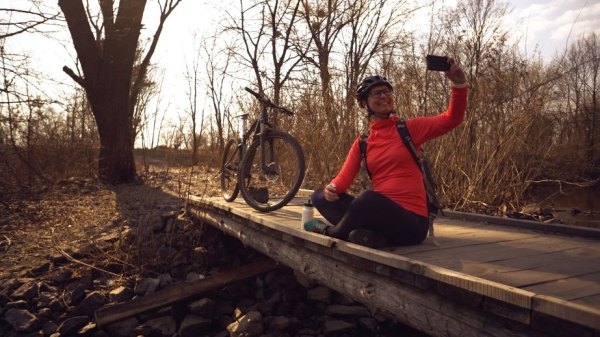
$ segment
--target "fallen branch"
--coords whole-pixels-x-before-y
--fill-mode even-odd
[[[529,183],[556,183],[560,185],[564,184],[569,185],[571,185],[579,187],[590,187],[600,183],[600,179],[590,180],[592,181],[578,182],[572,182],[560,180],[552,180],[546,179],[544,180],[527,180],[524,182]]]
[[[252,277],[277,268],[276,262],[269,260],[246,265],[234,270],[226,271],[204,279],[189,283],[182,283],[163,289],[152,294],[136,298],[132,300],[108,307],[99,309],[95,313],[95,320],[98,327],[133,316],[195,296],[217,289],[221,288],[229,284]]]
[[[67,259],[72,262],[77,263],[96,270],[101,272],[106,273],[115,277],[119,278],[123,277],[121,275],[99,268],[84,262],[73,257],[62,249],[59,245],[58,241],[55,236],[54,233],[54,228],[52,228],[51,231],[51,237],[54,248],[63,256]]]

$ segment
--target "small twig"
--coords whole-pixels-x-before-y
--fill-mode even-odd
[[[109,271],[94,266],[86,263],[77,259],[76,259],[70,255],[61,248],[60,247],[56,238],[54,228],[51,228],[52,238],[52,242],[54,246],[54,248],[58,250],[61,255],[62,255],[70,261],[76,263],[80,264],[93,269],[100,271],[119,278],[121,277],[121,275],[113,273]]]
[[[7,242],[6,246],[5,251],[8,251],[9,246],[11,245],[11,241],[10,238],[5,235],[3,235],[3,237],[6,241]]]
[[[122,264],[132,268],[134,269],[138,269],[139,271],[139,267],[131,264],[116,257],[111,255],[107,255],[108,258],[116,261]]]
[[[590,187],[600,183],[600,178],[594,180],[581,183],[558,180],[551,180],[547,179],[543,180],[526,180],[527,183],[546,183],[550,182],[552,183],[556,183],[560,185],[562,184],[571,185],[579,187]]]

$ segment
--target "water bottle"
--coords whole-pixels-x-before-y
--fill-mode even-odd
[[[303,204],[303,207],[301,221],[301,229],[304,229],[304,224],[314,218],[314,207],[309,198],[307,202]]]

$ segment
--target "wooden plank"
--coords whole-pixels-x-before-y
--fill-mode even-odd
[[[571,301],[573,303],[587,306],[595,308],[600,308],[600,294],[593,294],[595,295],[590,295],[576,299]]]
[[[321,258],[330,257],[337,261],[344,261],[343,254],[347,254],[379,264],[369,269],[382,276],[396,275],[393,268],[404,273],[413,273],[416,287],[421,280],[430,280],[425,283],[443,284],[484,296],[490,299],[484,307],[498,315],[522,322],[527,322],[526,312],[517,312],[531,307],[531,299],[535,293],[451,270],[418,259],[419,252],[409,256],[396,255],[394,251],[391,252],[367,248],[343,241],[305,232],[293,223],[299,218],[300,206],[291,206],[296,208],[283,216],[258,213],[251,210],[237,212],[237,216],[251,219],[251,223],[257,222],[260,226],[254,228],[267,228],[273,232],[285,232],[285,236],[293,239],[285,239],[294,246],[319,252]],[[485,240],[492,243],[496,240],[495,235],[508,236],[508,240],[494,245],[518,244],[517,250],[535,251],[525,256],[538,255],[548,250],[552,251],[557,244],[561,242],[561,238],[549,236],[549,242],[544,245],[544,237],[519,228],[503,230],[494,225],[487,229],[484,225],[474,229],[486,228],[481,231],[472,231],[470,227],[456,230],[474,242]],[[483,275],[503,271],[517,271],[519,268],[506,265],[499,265],[500,261],[519,260],[510,251],[516,248],[501,247],[499,248],[489,248],[489,262],[470,261],[466,259],[459,260],[460,266],[470,265],[470,271],[479,266],[479,273]],[[545,317],[544,321],[567,320],[580,309],[578,307],[563,311],[553,308],[537,314],[536,318]],[[242,227],[231,233],[245,240],[250,239],[252,235]],[[582,242],[566,240],[562,247],[591,245],[589,239]],[[452,249],[436,249],[438,255],[451,256]],[[506,252],[504,256],[491,254],[492,250]],[[489,244],[487,242],[473,245],[479,249]],[[407,274],[402,274],[403,280],[410,280]],[[340,264],[351,267],[352,263]],[[219,220],[225,222],[226,216]],[[511,309],[511,305],[520,310]],[[590,323],[585,319],[583,324]],[[569,321],[569,324],[580,324]],[[411,285],[408,281],[404,286]],[[433,251],[430,256],[436,256]],[[477,237],[481,233],[482,237]]]
[[[460,268],[463,261],[476,262],[487,262],[508,260],[517,258],[520,259],[531,256],[541,256],[549,253],[563,251],[579,247],[585,247],[589,246],[589,241],[580,239],[563,238],[548,236],[524,236],[511,234],[505,236],[498,234],[501,241],[475,245],[471,246],[445,247],[438,247],[438,250],[431,250],[420,252],[407,252],[406,255],[414,258],[432,263],[437,263],[449,268]],[[591,250],[590,253],[600,259],[600,250]]]
[[[459,267],[459,263],[464,260],[484,262],[515,257],[520,257],[535,254],[535,251],[528,248],[527,245],[531,240],[538,239],[536,235],[524,233],[504,233],[501,231],[493,231],[485,230],[480,235],[474,234],[474,237],[467,239],[469,243],[456,246],[451,245],[438,247],[438,249],[421,251],[402,248],[395,251],[403,251],[405,256],[430,263],[438,264],[447,267]],[[464,239],[456,239],[462,242]]]
[[[588,248],[574,248],[558,252],[495,262],[498,267],[508,267],[510,270],[503,270],[499,269],[491,273],[484,274],[479,276],[502,283],[517,287],[523,287],[563,279],[570,276],[584,275],[586,274],[600,271],[600,259],[596,257],[584,257],[580,253]]]
[[[563,224],[549,224],[541,222],[529,220],[522,220],[503,217],[491,216],[479,214],[468,213],[453,211],[444,211],[447,217],[458,219],[464,219],[470,221],[482,222],[510,227],[524,228],[549,233],[557,233],[597,239],[600,239],[600,229],[587,227],[562,225]]]
[[[534,313],[537,312],[556,317],[560,317],[567,321],[585,326],[595,330],[600,331],[600,309],[581,305],[549,296],[541,295],[536,295],[533,300],[532,304]],[[564,336],[571,336],[576,334],[561,334]],[[576,336],[581,336],[584,334],[579,334]]]
[[[534,294],[486,280],[425,263],[416,259],[393,254],[383,250],[377,250],[321,235],[290,228],[272,221],[274,218],[268,214],[259,217],[254,214],[263,214],[251,210],[247,213],[243,213],[239,208],[231,207],[232,212],[272,229],[288,232],[310,242],[332,248],[328,253],[333,254],[337,251],[350,254],[359,257],[391,267],[406,271],[444,283],[464,289],[471,292],[503,301],[511,305],[523,308],[530,308],[530,297]],[[489,230],[485,232],[491,237],[506,235],[501,231]],[[248,234],[241,229],[235,236],[243,240]],[[326,254],[322,250],[320,254]]]
[[[528,238],[538,237],[540,235],[534,233],[515,230],[516,231],[505,231],[500,228],[486,228],[488,227],[473,228],[446,226],[436,226],[436,238],[439,242],[439,246],[435,246],[429,244],[389,248],[385,250],[402,255],[416,257],[431,255],[442,255],[453,254],[455,248],[464,247],[468,251],[479,245],[491,244]]]
[[[575,300],[594,295],[600,295],[600,272],[597,272],[575,277],[570,277],[525,287],[524,289],[539,294],[544,294],[553,296],[567,300]],[[600,308],[600,302],[595,305]]]
[[[277,264],[272,261],[263,261],[243,266],[234,270],[226,271],[194,282],[186,283],[181,283],[171,287],[160,290],[152,294],[136,298],[132,300],[100,309],[95,312],[95,321],[98,326],[103,326],[110,323],[180,301],[187,298],[220,288],[237,281],[252,277],[277,268]]]
[[[528,326],[497,317],[491,320],[492,315],[478,308],[459,304],[435,293],[394,281],[389,278],[355,268],[330,257],[319,254],[298,245],[293,245],[273,237],[266,236],[260,231],[244,226],[214,212],[196,212],[204,221],[231,235],[237,236],[239,232],[244,231],[243,242],[257,250],[323,284],[364,304],[375,313],[379,312],[434,336],[448,336],[450,331],[452,335],[469,337],[488,336],[530,336],[535,333]],[[352,244],[340,242],[338,248],[345,245],[350,250]],[[429,273],[446,274],[444,270],[438,269]],[[449,278],[453,275],[445,275]]]

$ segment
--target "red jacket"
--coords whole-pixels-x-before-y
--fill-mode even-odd
[[[426,197],[421,171],[400,138],[395,125],[397,117],[393,116],[387,119],[371,122],[369,136],[367,140],[367,166],[371,174],[373,190],[386,196],[406,209],[423,216],[428,216]],[[419,154],[423,143],[446,133],[459,125],[463,120],[467,104],[467,96],[468,88],[452,88],[448,109],[439,115],[431,117],[419,117],[407,120],[406,125]],[[340,171],[331,183],[336,184],[336,193],[341,193],[347,190],[354,180],[360,168],[361,163],[359,144],[360,136],[354,142]]]

